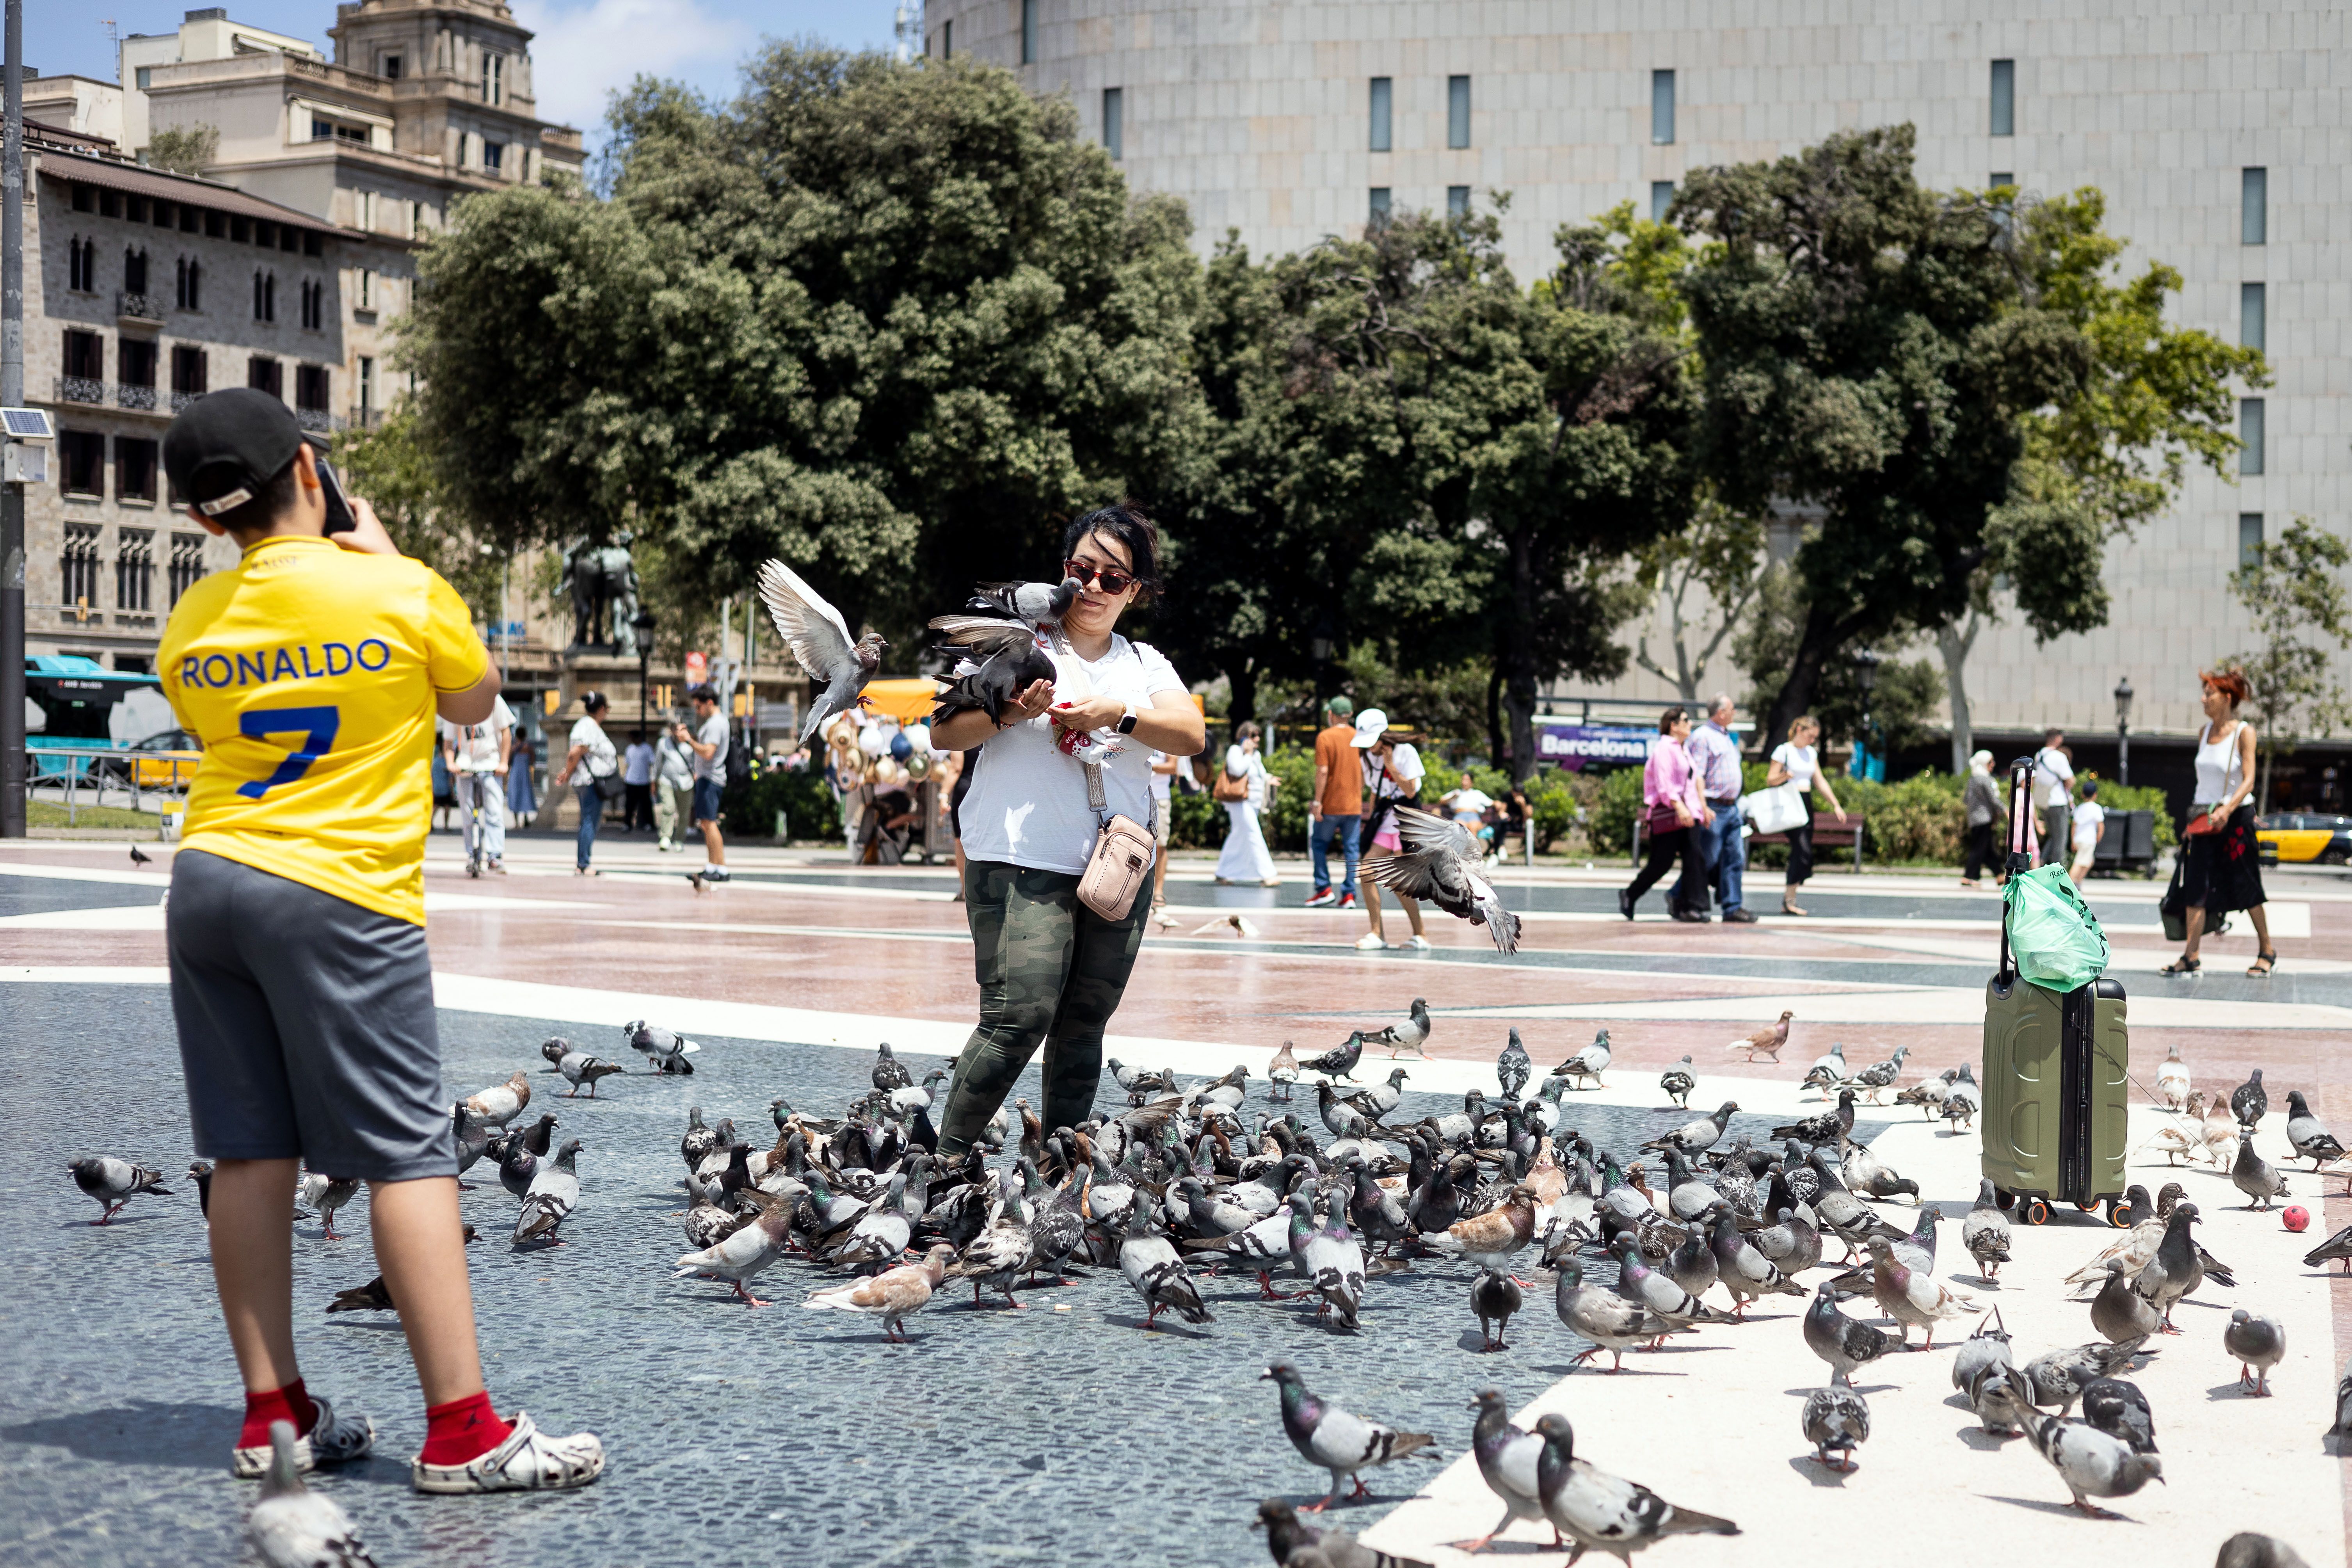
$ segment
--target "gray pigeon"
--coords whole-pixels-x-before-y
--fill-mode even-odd
[[[1990,1372],[2012,1367],[2011,1338],[2000,1321],[1998,1308],[1982,1321],[1969,1338],[1962,1342],[1955,1357],[1952,1373],[1954,1388],[1972,1394],[1974,1384]]]
[[[2152,1413],[2144,1393],[2133,1383],[2112,1377],[2100,1377],[2085,1382],[2081,1390],[2083,1418],[2092,1426],[2128,1443],[2137,1453],[2154,1453],[2158,1451],[2153,1431]]]
[[[470,1115],[462,1104],[453,1103],[452,1110],[453,1142],[457,1160],[457,1173],[460,1177],[484,1156],[488,1145],[489,1131],[488,1125]],[[462,1183],[460,1186],[470,1189],[473,1184]]]
[[[2231,1172],[2232,1184],[2250,1197],[2248,1208],[2272,1209],[2273,1198],[2286,1196],[2289,1191],[2284,1177],[2254,1151],[2253,1128],[2250,1123],[2242,1130],[2238,1152]]]
[[[1164,1237],[1151,1233],[1143,1205],[1130,1207],[1127,1232],[1119,1248],[1121,1272],[1147,1305],[1146,1329],[1155,1329],[1158,1312],[1168,1310],[1193,1324],[1213,1321],[1180,1253]]]
[[[1522,1045],[1518,1030],[1513,1026],[1508,1032],[1508,1038],[1497,1059],[1496,1071],[1504,1100],[1510,1101],[1517,1101],[1532,1072],[1531,1059]]]
[[[781,561],[771,560],[761,568],[758,577],[760,593],[777,627],[800,666],[823,690],[813,701],[798,740],[803,744],[834,715],[855,709],[860,689],[878,670],[879,655],[887,645],[873,631],[853,640],[841,613]]]
[[[2128,1366],[2144,1342],[2134,1340],[2117,1343],[2095,1342],[2048,1352],[2025,1365],[2022,1373],[2031,1389],[2032,1402],[2037,1405],[2059,1405],[2062,1416],[2070,1414],[2084,1385],[2095,1378],[2110,1377]]]
[[[1335,1528],[1319,1529],[1298,1518],[1297,1510],[1286,1501],[1265,1499],[1250,1528],[1266,1531],[1268,1550],[1279,1568],[1432,1568],[1426,1562],[1400,1556],[1368,1546],[1349,1531]]]
[[[2352,1433],[2352,1357],[2347,1359],[2336,1389],[2336,1405],[2334,1423],[2329,1429],[2329,1433]]]
[[[870,1081],[875,1089],[884,1094],[909,1086],[913,1082],[908,1069],[897,1059],[889,1044],[885,1041],[877,1043],[877,1056],[870,1069]]]
[[[1482,1352],[1498,1352],[1509,1348],[1502,1337],[1509,1321],[1523,1306],[1523,1291],[1507,1271],[1488,1268],[1472,1285],[1470,1299],[1472,1309],[1478,1321],[1482,1336]]]
[[[1473,1452],[1485,1484],[1507,1505],[1504,1518],[1485,1536],[1457,1544],[1457,1550],[1474,1553],[1483,1550],[1515,1520],[1548,1521],[1539,1493],[1538,1464],[1543,1447],[1542,1439],[1510,1424],[1502,1391],[1492,1387],[1479,1391],[1473,1404],[1479,1413],[1473,1430]],[[1566,1545],[1555,1525],[1553,1546]]]
[[[2248,1081],[2231,1092],[2229,1100],[2230,1108],[2242,1128],[2252,1130],[2268,1110],[2267,1095],[2262,1081],[2263,1068],[2252,1068]]]
[[[551,1247],[563,1245],[556,1231],[575,1209],[581,1193],[576,1169],[576,1155],[583,1146],[580,1139],[566,1139],[551,1163],[541,1164],[523,1200],[511,1239],[516,1247],[537,1241]]]
[[[1551,1077],[1564,1080],[1569,1087],[1585,1086],[1588,1079],[1591,1086],[1601,1086],[1602,1074],[1612,1059],[1612,1052],[1608,1031],[1605,1027],[1597,1032],[1594,1040],[1573,1055],[1552,1071]]]
[[[2267,1372],[2283,1359],[2284,1352],[2284,1330],[2275,1320],[2241,1309],[2234,1310],[2223,1334],[2223,1348],[2241,1363],[2241,1386],[2258,1397],[2268,1397]]]
[[[695,1069],[687,1058],[702,1050],[699,1045],[667,1028],[640,1020],[623,1025],[624,1035],[631,1047],[646,1057],[652,1070],[663,1074],[691,1076]]]
[[[1538,1459],[1538,1493],[1550,1523],[1579,1543],[1571,1557],[1591,1548],[1618,1556],[1630,1566],[1633,1554],[1670,1535],[1691,1533],[1739,1534],[1738,1527],[1730,1521],[1675,1507],[1640,1485],[1602,1471],[1573,1455],[1573,1431],[1566,1417],[1551,1413],[1538,1420],[1537,1432],[1546,1445]]]
[[[1402,1431],[1363,1419],[1309,1394],[1297,1367],[1279,1361],[1266,1367],[1259,1380],[1277,1383],[1284,1431],[1302,1458],[1330,1473],[1329,1494],[1307,1511],[1320,1511],[1339,1500],[1342,1478],[1355,1481],[1351,1498],[1363,1499],[1372,1496],[1360,1478],[1360,1471],[1428,1450],[1430,1458],[1437,1458],[1431,1435]]]
[[[163,1186],[163,1173],[113,1156],[96,1156],[72,1161],[68,1167],[81,1193],[102,1205],[102,1215],[91,1225],[105,1226],[134,1196],[143,1193],[173,1196],[169,1189]]]
[[[1869,1409],[1863,1396],[1849,1388],[1830,1387],[1811,1390],[1801,1411],[1801,1426],[1805,1439],[1814,1445],[1816,1461],[1825,1467],[1849,1471],[1856,1468],[1852,1457],[1853,1450],[1867,1440],[1870,1431]],[[1828,1454],[1834,1448],[1844,1456],[1843,1462],[1832,1465]]]
[[[2346,1152],[2341,1143],[2309,1110],[2302,1090],[2291,1090],[2288,1095],[2290,1114],[2286,1126],[2287,1140],[2296,1157],[2312,1159],[2315,1170],[2327,1162],[2343,1158]]]
[[[376,1568],[346,1512],[332,1500],[307,1489],[296,1462],[297,1434],[291,1421],[271,1422],[272,1458],[261,1483],[261,1494],[247,1521],[247,1535],[272,1568]]]
[[[2115,1517],[2088,1500],[2092,1498],[2121,1498],[2135,1494],[2150,1479],[2163,1481],[2161,1460],[2158,1455],[2136,1453],[2129,1444],[2084,1422],[2042,1415],[2016,1394],[2014,1378],[1996,1387],[1995,1394],[2008,1407],[2014,1424],[2022,1429],[2072,1491],[2074,1506],[2096,1518]]]
[[[2162,1330],[2162,1314],[2135,1289],[2126,1258],[2116,1256],[2107,1260],[2107,1278],[2090,1305],[2093,1327],[2112,1343],[2138,1342]]]
[[[1425,1000],[1417,997],[1412,1000],[1406,1019],[1367,1037],[1367,1044],[1387,1046],[1393,1059],[1400,1050],[1409,1050],[1417,1055],[1424,1055],[1423,1047],[1431,1032],[1431,1020]]]
[[[1559,1317],[1573,1332],[1590,1342],[1590,1347],[1570,1359],[1577,1365],[1607,1350],[1613,1356],[1612,1373],[1622,1369],[1622,1352],[1669,1333],[1692,1331],[1612,1291],[1584,1284],[1581,1266],[1571,1258],[1561,1264],[1555,1287],[1555,1307]]]
[[[2217,1556],[2215,1568],[2308,1568],[2307,1563],[2293,1548],[2273,1537],[2251,1531],[2242,1531],[2224,1542]]]
[[[1695,1156],[1714,1146],[1722,1136],[1731,1117],[1741,1109],[1736,1101],[1726,1101],[1712,1114],[1664,1133],[1641,1146],[1645,1150],[1675,1151],[1685,1155]]]
[[[1482,850],[1464,826],[1438,815],[1399,805],[1393,812],[1404,849],[1362,864],[1361,876],[1403,895],[1431,902],[1459,919],[1485,923],[1496,949],[1507,955],[1516,952],[1520,928],[1519,919],[1506,908],[1484,873]]]
[[[2352,1226],[2347,1226],[2304,1257],[2303,1261],[2307,1268],[2323,1268],[2327,1261],[2338,1261],[2344,1273],[2352,1273]]]
[[[1678,1107],[1687,1108],[1688,1099],[1696,1087],[1691,1056],[1686,1054],[1679,1062],[1663,1072],[1660,1081],[1661,1088]]]
[[[362,1184],[357,1178],[337,1177],[320,1173],[307,1173],[302,1177],[297,1188],[297,1204],[321,1220],[323,1239],[332,1241],[343,1238],[334,1229],[333,1215],[356,1199]]]
[[[2008,1218],[1999,1207],[1990,1179],[1981,1179],[1977,1201],[1962,1221],[1961,1240],[1979,1266],[1980,1278],[1991,1283],[2000,1264],[2010,1261],[2011,1233]]]
[[[769,1304],[751,1294],[745,1282],[777,1260],[790,1239],[791,1205],[782,1199],[766,1199],[753,1221],[715,1241],[710,1247],[677,1258],[673,1278],[707,1277],[725,1279],[730,1284],[737,1298],[755,1309]]]
[[[1808,1346],[1831,1367],[1832,1383],[1850,1385],[1853,1369],[1874,1361],[1895,1348],[1895,1342],[1873,1325],[1846,1317],[1839,1309],[1833,1290],[1826,1284],[1819,1287],[1803,1320],[1803,1336]]]
[[[596,1058],[585,1052],[571,1051],[561,1056],[557,1064],[560,1073],[573,1086],[565,1098],[576,1098],[582,1086],[587,1086],[592,1099],[597,1098],[597,1085],[603,1078],[624,1073],[624,1065]]]

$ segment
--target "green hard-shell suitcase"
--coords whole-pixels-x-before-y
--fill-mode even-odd
[[[2024,1219],[2040,1225],[2052,1203],[2070,1202],[2087,1213],[2105,1203],[2113,1221],[2123,1199],[2127,1143],[2127,1036],[2126,995],[2120,984],[2104,976],[2065,994],[2052,992],[2023,979],[2015,970],[2004,917],[1999,970],[1987,987],[1982,1059],[1981,1168],[2004,1208],[2022,1201]],[[2031,760],[2012,763],[2011,872],[2030,868],[2032,820],[2026,805]]]

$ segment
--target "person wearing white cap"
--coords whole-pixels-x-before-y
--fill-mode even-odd
[[[1409,731],[1392,729],[1382,710],[1369,708],[1357,717],[1353,744],[1361,755],[1366,788],[1370,798],[1366,816],[1368,833],[1362,858],[1368,861],[1399,854],[1402,847],[1396,813],[1398,803],[1416,799],[1425,770]],[[1381,897],[1377,885],[1368,878],[1361,884],[1370,931],[1355,944],[1361,951],[1378,951],[1391,945],[1385,939]],[[1428,949],[1419,901],[1392,891],[1405,911],[1413,934],[1402,945],[1421,951]]]
[[[1961,887],[1976,889],[1984,868],[1990,863],[1998,870],[2000,862],[1995,854],[1996,825],[2006,815],[2000,791],[1991,774],[1994,759],[1991,752],[1979,749],[1969,758],[1969,771],[1963,795],[1966,831],[1966,859]]]

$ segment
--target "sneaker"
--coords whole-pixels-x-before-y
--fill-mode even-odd
[[[1338,895],[1327,888],[1313,893],[1305,902],[1305,908],[1321,908],[1332,906],[1338,902]]]
[[[730,879],[728,870],[723,867],[707,867],[698,874],[704,883],[725,883]]]
[[[1737,907],[1725,910],[1721,918],[1724,923],[1757,923],[1759,917],[1743,907]]]
[[[1355,942],[1355,947],[1360,951],[1377,951],[1385,950],[1389,945],[1381,935],[1375,932],[1368,932]]]
[[[1623,918],[1629,921],[1634,920],[1634,897],[1629,889],[1621,889],[1618,896],[1618,904]]]
[[[1428,951],[1432,945],[1423,935],[1417,933],[1409,938],[1402,945],[1406,949],[1419,951]]]
[[[320,1464],[341,1464],[363,1457],[372,1449],[373,1436],[373,1421],[364,1416],[339,1419],[329,1399],[311,1394],[318,1416],[311,1432],[296,1438],[294,1455],[297,1472],[307,1473]],[[261,1479],[270,1468],[274,1452],[268,1444],[250,1447],[241,1447],[233,1449],[232,1476],[240,1479]]]
[[[1357,894],[1349,892],[1340,895],[1335,907],[1342,910],[1353,910],[1359,908]]]
[[[527,1415],[518,1411],[509,1437],[491,1450],[462,1466],[427,1465],[419,1458],[412,1459],[412,1479],[416,1491],[436,1494],[460,1494],[513,1490],[563,1489],[583,1487],[598,1478],[604,1465],[601,1439],[588,1432],[553,1438],[541,1435]]]

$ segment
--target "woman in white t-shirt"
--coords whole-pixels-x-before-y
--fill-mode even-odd
[[[1411,731],[1392,729],[1381,709],[1368,709],[1357,717],[1353,746],[1361,752],[1367,798],[1362,859],[1368,862],[1397,854],[1402,849],[1395,806],[1417,799],[1425,771]],[[1360,884],[1370,930],[1355,943],[1360,950],[1377,951],[1387,947],[1380,890],[1374,882],[1365,879]],[[1428,949],[1419,901],[1391,890],[1407,915],[1412,933],[1403,946],[1417,950]]]
[[[572,783],[581,815],[577,837],[575,875],[598,876],[590,864],[598,827],[607,800],[601,781],[618,778],[617,752],[599,722],[609,706],[602,693],[591,691],[582,698],[583,712],[572,730],[567,758],[550,782],[558,787]]]
[[[1029,1060],[1045,1044],[1043,1119],[1049,1131],[1089,1118],[1100,1074],[1102,1035],[1123,994],[1150,907],[1139,896],[1121,921],[1107,921],[1079,903],[1077,889],[1103,821],[1113,814],[1148,824],[1157,809],[1150,785],[1152,752],[1192,757],[1206,745],[1203,720],[1181,679],[1157,650],[1117,635],[1119,614],[1157,584],[1158,534],[1136,509],[1118,504],[1079,517],[1064,535],[1064,574],[1082,585],[1049,653],[1056,679],[1033,682],[994,721],[982,710],[959,710],[930,726],[933,747],[981,752],[957,815],[966,860],[963,887],[981,995],[979,1023],[964,1048],[939,1128],[940,1160],[961,1160],[1002,1104]],[[1105,804],[1100,813],[1091,805],[1087,769],[1069,750],[1086,742],[1117,744],[1097,768]]]
[[[1841,825],[1847,817],[1819,763],[1816,746],[1821,725],[1809,714],[1791,721],[1787,741],[1771,752],[1766,787],[1793,783],[1806,811],[1806,821],[1786,831],[1790,854],[1785,880],[1782,910],[1787,915],[1801,916],[1808,913],[1793,902],[1795,889],[1812,875],[1812,823],[1817,813],[1811,796],[1816,790],[1825,798]]]
[[[1234,730],[1235,740],[1225,754],[1223,768],[1225,777],[1244,783],[1246,793],[1242,800],[1225,802],[1230,826],[1216,868],[1215,880],[1221,885],[1249,883],[1268,887],[1280,885],[1262,829],[1261,817],[1280,781],[1268,773],[1259,752],[1261,731],[1256,722],[1245,721]]]

